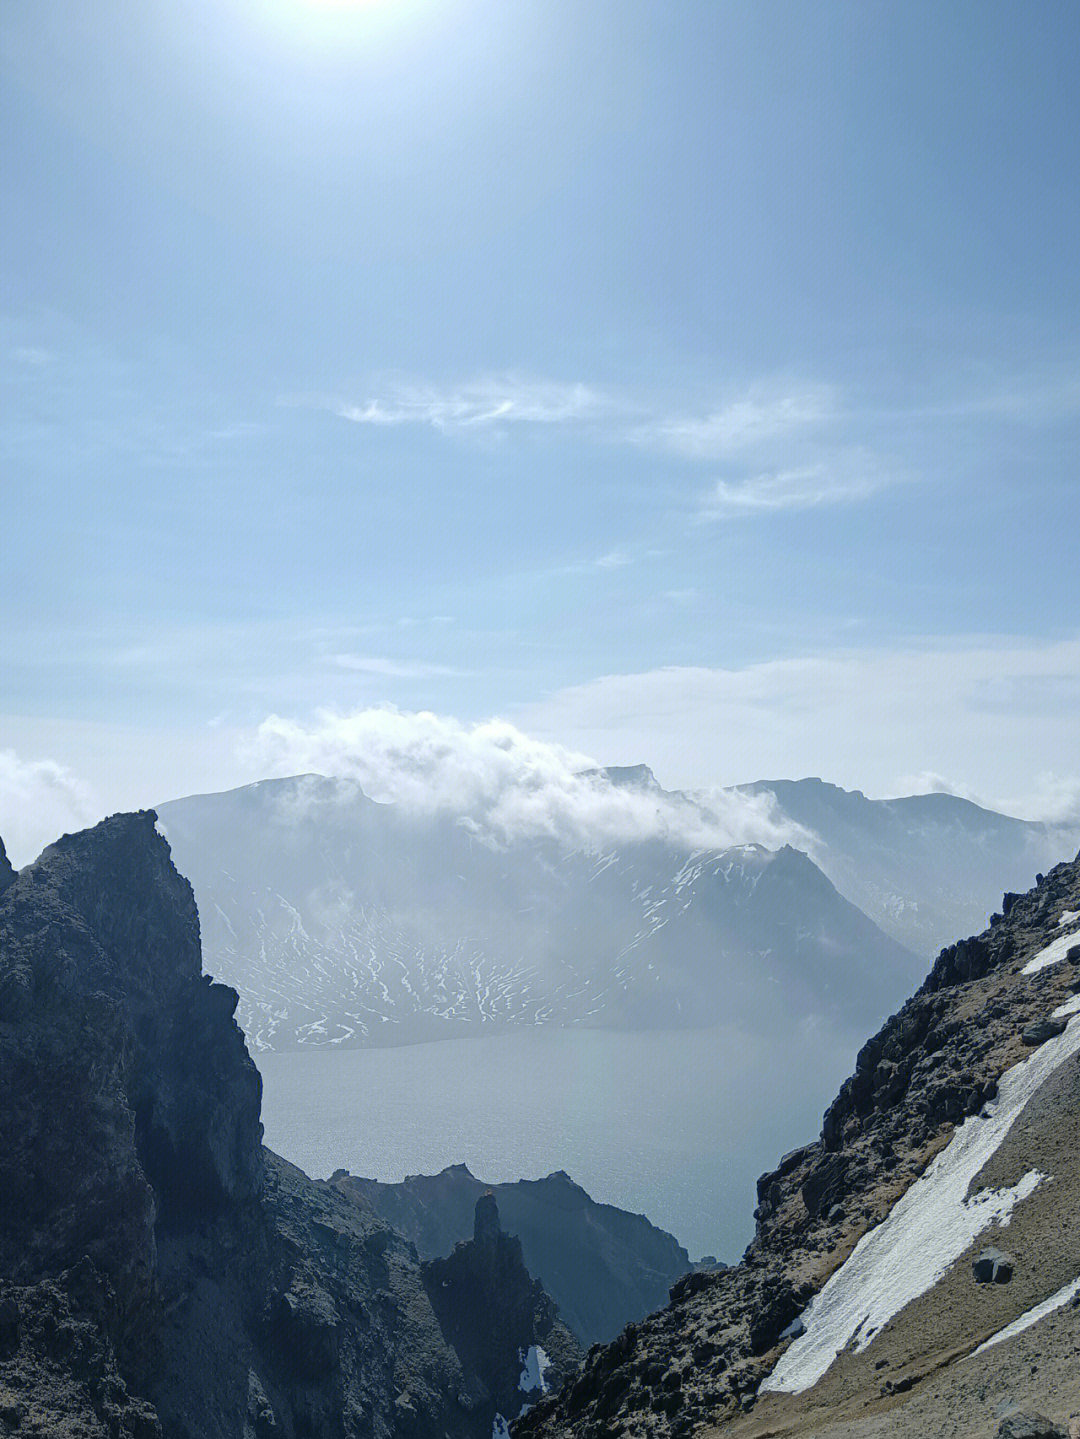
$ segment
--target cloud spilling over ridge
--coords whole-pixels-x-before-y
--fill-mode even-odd
[[[731,667],[673,666],[632,674],[613,674],[560,690],[523,709],[516,717],[528,730],[620,758],[642,752],[686,788],[711,783],[813,775],[878,798],[937,789],[977,800],[988,808],[1027,819],[1066,824],[1080,819],[1080,779],[1076,765],[1076,722],[1080,668],[1080,636],[1057,639],[975,636],[967,639],[894,648],[849,648]]]
[[[98,816],[91,791],[66,768],[50,759],[24,760],[13,749],[0,750],[0,833],[12,863],[18,868],[31,861],[63,832],[79,829]]]
[[[383,706],[345,714],[322,711],[309,724],[271,715],[260,726],[245,752],[246,763],[261,775],[280,776],[311,772],[352,779],[373,799],[397,804],[419,814],[450,814],[500,843],[527,837],[548,837],[575,847],[601,848],[610,844],[659,839],[687,849],[720,848],[755,842],[771,848],[807,839],[801,830],[776,816],[771,796],[711,795],[707,811],[682,796],[651,787],[615,784],[598,771],[597,761],[585,754],[535,739],[500,718],[469,725],[431,712],[410,713]]]

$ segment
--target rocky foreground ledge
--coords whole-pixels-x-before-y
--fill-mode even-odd
[[[1008,895],[985,933],[944,949],[922,987],[860,1051],[854,1072],[826,1113],[820,1138],[789,1154],[757,1183],[756,1234],[738,1267],[690,1275],[673,1285],[669,1306],[589,1354],[581,1375],[518,1422],[514,1439],[681,1439],[692,1434],[828,1436],[832,1439],[975,1439],[980,1436],[1080,1434],[1080,1091],[1080,862],[1060,864],[1025,896]],[[1022,1411],[1045,1415],[1023,1429]]]
[[[237,993],[202,974],[197,908],[148,812],[113,817],[87,832],[65,837],[16,876],[0,847],[0,1417],[0,1433],[118,1439],[282,1439],[313,1436],[488,1439],[502,1409],[519,1412],[523,1358],[543,1346],[545,1385],[553,1389],[577,1362],[578,1350],[514,1248],[485,1229],[484,1244],[462,1244],[436,1278],[406,1241],[358,1201],[311,1179],[261,1146],[260,1080],[234,1019]]]

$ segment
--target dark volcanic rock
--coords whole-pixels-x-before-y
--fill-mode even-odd
[[[1024,1045],[1030,1047],[1036,1047],[1055,1037],[1064,1031],[1067,1021],[1063,1018],[1044,1017],[1038,1020],[1023,1031],[1021,1038]]]
[[[198,917],[189,885],[177,874],[151,812],[114,817],[84,833],[65,837],[4,887],[0,901],[0,1429],[97,1439],[299,1439],[303,1436],[487,1439],[490,1432],[467,1398],[483,1382],[463,1366],[432,1306],[413,1247],[369,1211],[276,1158],[261,1146],[260,1081],[234,1019],[236,993],[201,974]]]
[[[16,873],[9,861],[2,838],[0,841],[0,892],[6,889],[15,879]]]
[[[597,1202],[560,1170],[542,1179],[487,1186],[464,1166],[454,1165],[433,1176],[410,1176],[395,1185],[338,1173],[329,1182],[348,1196],[372,1207],[382,1218],[415,1243],[422,1259],[448,1255],[454,1244],[472,1233],[476,1201],[489,1188],[494,1195],[506,1230],[520,1238],[525,1264],[556,1302],[561,1318],[585,1344],[612,1339],[626,1325],[663,1306],[673,1283],[692,1268],[688,1254],[671,1235],[653,1226],[645,1217]]]
[[[448,1257],[423,1263],[423,1278],[444,1331],[472,1377],[469,1399],[490,1432],[496,1414],[514,1418],[530,1396],[521,1379],[530,1350],[539,1347],[551,1364],[541,1377],[546,1390],[558,1390],[566,1377],[577,1369],[583,1354],[578,1343],[558,1318],[555,1306],[538,1281],[531,1278],[523,1261],[520,1239],[503,1233],[495,1196],[488,1191],[476,1201],[473,1240],[458,1243]]]
[[[1067,1439],[1066,1432],[1044,1416],[1029,1412],[1024,1412],[1009,1416],[1002,1420],[997,1430],[997,1439]]]
[[[975,1281],[981,1284],[985,1283],[1004,1284],[1011,1281],[1015,1267],[1015,1262],[1011,1256],[992,1246],[982,1250],[972,1263],[972,1271]]]

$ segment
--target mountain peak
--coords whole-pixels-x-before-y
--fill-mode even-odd
[[[0,838],[0,894],[16,879],[16,873],[8,858],[2,838]]]
[[[617,788],[642,790],[659,793],[663,791],[650,768],[645,763],[628,766],[605,766],[588,769],[578,772],[580,779],[604,779]]]
[[[602,768],[600,772],[616,787],[660,792],[662,787],[658,783],[651,769],[644,763],[631,766],[610,766]]]

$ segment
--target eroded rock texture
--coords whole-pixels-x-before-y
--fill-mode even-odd
[[[197,911],[190,887],[175,870],[151,812],[113,817],[87,832],[65,837],[16,877],[0,856],[0,1432],[136,1439],[296,1439],[302,1436],[488,1437],[496,1407],[482,1378],[468,1370],[447,1335],[452,1317],[433,1308],[414,1248],[372,1213],[267,1152],[261,1145],[260,1080],[233,1017],[237,994],[202,974]]]

